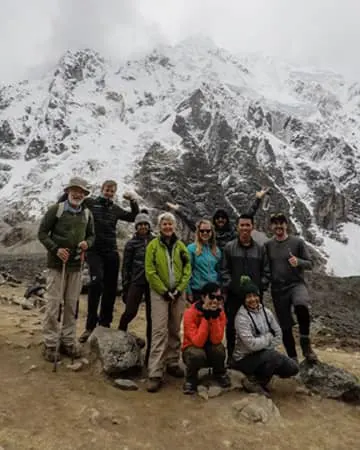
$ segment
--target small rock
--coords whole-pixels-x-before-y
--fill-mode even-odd
[[[91,410],[90,420],[92,424],[96,425],[98,420],[100,416],[100,412],[97,410],[93,408]]]
[[[312,395],[311,391],[304,386],[298,386],[295,391],[296,394],[303,395],[311,396]]]
[[[203,385],[199,385],[197,391],[198,395],[205,400],[208,400],[209,398],[208,393],[208,389]]]
[[[78,361],[73,364],[68,364],[66,367],[71,370],[75,372],[80,371],[82,369],[83,365],[81,361]]]
[[[113,419],[112,417],[112,424],[116,425],[120,423],[118,419],[114,417]]]
[[[132,380],[117,378],[114,382],[115,387],[120,388],[118,389],[132,391],[138,390],[138,388],[137,384],[133,381]]]
[[[225,440],[222,442],[223,444],[226,448],[230,448],[232,446],[232,442],[227,440]]]
[[[34,370],[36,370],[38,366],[36,365],[31,365],[29,368],[24,371],[24,374],[27,374]]]
[[[88,359],[84,357],[80,359],[80,361],[84,366],[88,366],[90,364]]]
[[[34,304],[31,300],[25,299],[23,299],[23,301],[21,305],[22,309],[25,310],[32,310],[34,308]]]
[[[191,421],[189,420],[184,420],[183,419],[182,424],[184,428],[188,428],[191,424]]]
[[[272,419],[276,419],[280,417],[280,413],[278,409],[271,399],[257,394],[251,394],[240,400],[233,403],[232,407],[235,418],[238,419],[242,417],[246,419],[251,422],[257,422],[266,423]]]
[[[217,386],[210,386],[208,390],[208,398],[214,398],[219,396],[222,395],[223,391],[223,389],[221,387]]]

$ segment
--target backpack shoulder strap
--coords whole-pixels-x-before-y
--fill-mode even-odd
[[[62,215],[64,211],[64,202],[60,202],[58,205],[57,213],[56,214],[56,218],[59,219]]]
[[[84,209],[86,221],[87,223],[89,220],[90,214],[90,210],[87,208]]]

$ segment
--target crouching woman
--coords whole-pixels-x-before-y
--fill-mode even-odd
[[[220,287],[215,283],[211,282],[202,287],[201,294],[201,299],[195,303],[184,312],[184,328],[183,359],[186,366],[186,378],[183,390],[185,394],[193,394],[197,391],[198,377],[198,373],[201,368],[209,367],[213,369],[213,376],[220,386],[225,388],[230,386],[230,379],[226,372],[225,363],[226,352],[222,342],[224,335],[226,320],[225,314],[223,310],[223,297],[221,294]]]
[[[245,391],[254,393],[258,393],[269,396],[269,391],[267,386],[273,376],[277,375],[281,378],[286,378],[294,376],[298,373],[299,369],[298,364],[294,360],[279,352],[275,348],[281,343],[282,335],[280,327],[271,311],[263,306],[260,301],[260,293],[258,287],[249,279],[242,281],[242,288],[244,292],[244,305],[240,307],[235,319],[236,338],[236,342],[232,360],[230,364],[232,369],[238,370],[244,373],[247,377],[243,383]]]

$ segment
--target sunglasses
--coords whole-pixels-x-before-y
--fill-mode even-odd
[[[224,301],[224,297],[225,296],[221,295],[210,294],[208,295],[210,300],[215,300],[215,299],[219,301]]]
[[[212,230],[210,229],[200,229],[199,232],[201,234],[206,234],[204,233],[209,234],[210,234]]]
[[[270,219],[275,220],[275,219],[286,220],[286,216],[282,213],[273,213],[275,214],[271,214]]]

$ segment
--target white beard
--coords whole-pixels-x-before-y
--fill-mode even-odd
[[[83,199],[78,199],[74,198],[74,196],[70,193],[69,192],[68,199],[70,204],[75,207],[79,207],[83,202]]]

